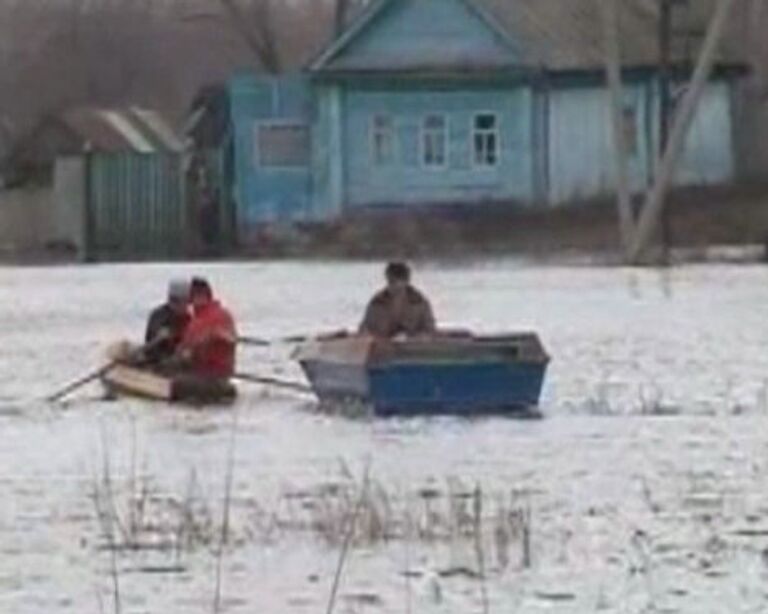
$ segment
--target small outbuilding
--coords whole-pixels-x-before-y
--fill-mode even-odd
[[[126,153],[150,154],[158,151],[169,152],[181,152],[185,146],[168,122],[157,111],[136,107],[114,109],[83,107],[77,107],[43,117],[30,131],[19,140],[10,152],[5,165],[9,180],[12,184],[37,183],[48,183],[52,180],[54,164],[57,158],[92,153]]]
[[[157,111],[135,107],[120,109],[76,108],[45,117],[12,148],[5,165],[8,188],[3,194],[0,220],[8,220],[6,236],[0,236],[6,243],[24,251],[46,251],[53,247],[74,257],[94,260],[133,259],[184,256],[194,250],[198,214],[188,205],[185,181],[188,163],[184,141]]]

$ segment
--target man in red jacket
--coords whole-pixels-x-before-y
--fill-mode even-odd
[[[190,367],[192,375],[208,380],[227,381],[235,374],[235,353],[237,338],[235,323],[230,313],[214,298],[212,290],[208,282],[200,278],[193,278],[190,288],[190,300],[192,307],[192,317],[184,332],[179,348],[180,355]]]

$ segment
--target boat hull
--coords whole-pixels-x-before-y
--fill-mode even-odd
[[[178,403],[192,405],[210,405],[227,404],[233,402],[237,395],[235,387],[228,382],[202,380],[198,378],[182,376],[171,377],[154,373],[146,369],[125,365],[118,365],[103,375],[102,382],[108,395],[114,397],[125,396],[169,403]]]
[[[534,336],[519,336],[472,341],[447,340],[414,348],[406,342],[382,347],[380,342],[354,340],[323,342],[301,353],[299,361],[318,398],[326,404],[345,402],[361,403],[371,407],[377,416],[513,414],[529,413],[538,406],[549,359]]]

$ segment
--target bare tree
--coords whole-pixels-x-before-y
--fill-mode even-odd
[[[334,29],[336,36],[339,36],[343,31],[345,29],[351,8],[351,0],[335,0],[334,15]]]
[[[626,140],[624,130],[624,111],[622,97],[622,85],[620,43],[620,25],[618,0],[598,0],[602,16],[606,53],[606,70],[609,89],[609,100],[612,113],[613,133],[615,152],[619,221],[622,243],[625,253],[629,252],[634,232],[634,221],[631,206],[631,199],[629,181],[629,170]]]
[[[272,0],[252,0],[247,11],[234,0],[217,0],[229,21],[232,28],[239,34],[267,73],[276,74],[280,72],[281,66],[277,43],[277,34],[273,14]]]
[[[248,66],[260,72],[275,73],[303,66],[363,2],[359,0],[309,0],[302,2],[279,0],[62,0],[52,1],[5,0],[0,3],[0,117],[7,117],[15,135],[23,132],[42,115],[77,105],[120,106],[134,103],[156,108],[180,121],[194,94],[205,84],[226,81],[234,71]]]
[[[628,254],[630,263],[638,264],[642,261],[652,236],[658,225],[660,215],[664,207],[666,196],[675,174],[679,160],[683,152],[684,144],[698,104],[711,75],[717,50],[721,42],[727,21],[736,0],[718,0],[694,73],[691,83],[684,96],[673,122],[668,144],[660,163],[653,185],[647,196]]]

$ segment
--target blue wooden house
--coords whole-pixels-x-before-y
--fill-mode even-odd
[[[373,0],[342,35],[320,52],[303,73],[272,78],[243,74],[232,78],[230,89],[235,139],[237,213],[241,234],[264,223],[303,220],[327,220],[368,208],[449,203],[508,203],[512,206],[558,206],[608,194],[615,189],[611,114],[604,79],[604,59],[597,3],[589,0]],[[655,21],[629,9],[624,14],[623,46],[625,69],[624,130],[631,160],[632,185],[638,191],[649,183],[659,142],[659,88]],[[678,179],[679,185],[727,183],[734,175],[733,105],[734,87],[743,70],[725,50],[692,127]],[[676,67],[682,88],[689,67],[682,60]]]

